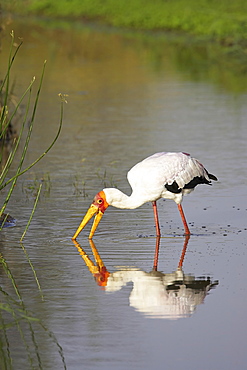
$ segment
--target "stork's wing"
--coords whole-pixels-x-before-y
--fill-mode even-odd
[[[128,173],[128,180],[133,190],[146,191],[149,189],[149,193],[152,190],[158,191],[158,189],[162,190],[166,184],[169,185],[176,183],[178,188],[181,189],[187,185],[193,187],[198,184],[193,184],[194,179],[200,179],[199,183],[210,183],[210,179],[217,180],[215,176],[210,174],[199,161],[187,154],[183,153],[178,153],[160,152],[162,153],[157,153],[145,159],[141,162],[135,165]]]

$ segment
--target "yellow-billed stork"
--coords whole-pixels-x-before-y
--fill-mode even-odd
[[[190,231],[185,217],[181,203],[184,195],[190,193],[199,184],[211,184],[211,180],[217,181],[216,177],[208,172],[200,162],[196,159],[191,157],[188,153],[161,152],[152,155],[138,163],[128,171],[127,177],[133,193],[129,196],[115,188],[105,188],[97,194],[72,239],[75,240],[79,234],[91,218],[96,214],[88,239],[92,239],[95,231],[105,211],[109,205],[117,208],[126,209],[135,209],[147,202],[152,202],[154,214],[157,236],[161,235],[160,231],[156,201],[161,198],[170,199],[175,201],[178,207],[184,227],[185,235],[190,235]]]

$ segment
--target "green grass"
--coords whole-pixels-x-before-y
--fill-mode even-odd
[[[35,82],[35,76],[31,81],[15,105],[12,112],[10,108],[11,84],[11,74],[13,64],[22,45],[22,41],[16,46],[14,37],[14,33],[12,30],[10,49],[7,65],[7,70],[0,84],[0,194],[7,186],[7,194],[4,200],[1,200],[0,209],[0,230],[4,225],[8,214],[4,213],[16,185],[18,178],[34,166],[52,149],[60,134],[62,126],[63,116],[63,106],[66,101],[64,96],[60,93],[61,102],[60,121],[57,133],[50,145],[35,161],[28,165],[23,170],[23,164],[28,150],[34,123],[39,99],[44,76],[46,62],[45,60],[44,65],[38,85],[37,92],[33,94],[33,86]],[[19,106],[24,103],[25,105],[25,111],[20,123],[20,130],[7,151],[8,137],[7,132],[18,112]],[[20,154],[20,158],[18,163],[16,165],[14,160],[18,151]],[[25,140],[22,148],[20,147],[21,139]],[[31,98],[34,94],[34,102],[32,106],[31,102]]]
[[[4,6],[21,13],[30,14],[30,13],[55,17],[67,17],[93,19],[99,20],[114,26],[150,30],[161,30],[159,29],[182,31],[199,36],[204,36],[222,41],[229,44],[247,41],[247,2],[243,0],[149,0],[61,0],[57,1],[53,0],[28,0],[10,1],[4,0]]]

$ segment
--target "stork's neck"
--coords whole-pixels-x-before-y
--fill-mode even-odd
[[[126,209],[134,209],[139,207],[149,200],[137,193],[133,193],[129,196],[125,194],[121,191],[115,188],[105,188],[107,189],[103,189],[103,190],[105,194],[107,203],[112,206],[117,208]]]

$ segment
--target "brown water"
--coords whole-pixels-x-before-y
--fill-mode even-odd
[[[192,370],[225,369],[245,369],[247,358],[245,346],[247,338],[245,272],[246,263],[247,209],[246,165],[247,155],[246,143],[247,131],[246,77],[227,63],[207,58],[217,46],[196,44],[169,36],[122,33],[118,30],[66,22],[60,24],[14,19],[7,24],[1,52],[1,72],[7,60],[10,30],[14,28],[16,37],[23,37],[24,43],[14,65],[15,91],[19,96],[33,76],[40,77],[43,61],[48,60],[33,136],[27,160],[28,164],[45,150],[52,140],[58,127],[60,103],[57,93],[69,94],[61,136],[49,155],[28,173],[20,179],[8,207],[8,212],[17,219],[17,227],[4,229],[0,235],[0,252],[5,261],[2,265],[1,300],[16,308],[14,314],[2,310],[1,327],[3,331],[1,338],[2,367],[18,369],[152,369],[187,369]],[[105,186],[115,186],[130,194],[125,172],[133,165],[150,154],[159,151],[185,151],[200,159],[209,171],[220,179],[212,187],[200,186],[184,200],[184,208],[192,232],[181,267],[181,255],[184,244],[181,221],[174,201],[158,201],[162,234],[159,251],[158,272],[153,272],[156,243],[151,205],[147,204],[135,210],[108,209],[94,237],[95,246],[87,241],[89,226],[78,237],[79,245],[75,245],[71,239],[94,195]],[[42,177],[44,181],[40,200],[23,245],[19,241],[32,209],[37,185]],[[20,305],[5,266],[11,272],[22,300],[21,308],[27,315],[23,318],[17,309]],[[100,279],[107,280],[106,286],[97,285]],[[39,290],[34,272],[40,285]]]

